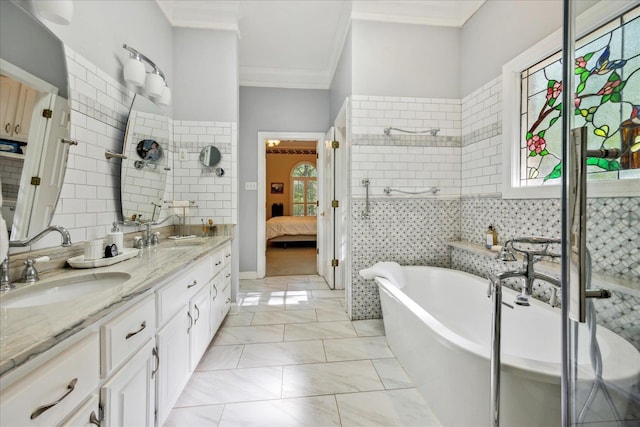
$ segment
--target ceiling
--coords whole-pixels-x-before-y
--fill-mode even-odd
[[[353,0],[244,0],[235,1],[219,0],[214,1],[196,0],[156,0],[172,26],[236,31],[239,36],[239,64],[240,84],[246,86],[305,88],[328,89],[349,27],[350,19],[428,25],[461,27],[486,0],[444,0],[438,1],[416,0],[379,0],[375,1]]]

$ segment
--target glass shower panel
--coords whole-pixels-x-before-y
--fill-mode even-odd
[[[575,112],[562,120],[563,134],[563,234],[563,315],[564,319],[563,426],[582,426],[599,427],[640,425],[640,309],[640,273],[636,255],[640,239],[639,192],[635,197],[587,198],[595,174],[621,180],[638,173],[628,166],[633,156],[633,122],[640,120],[640,91],[640,55],[638,7],[622,13],[613,21],[604,17],[600,27],[585,36],[586,29],[577,26],[574,12],[575,0],[565,0],[564,45],[564,58],[578,58],[564,63],[563,80],[576,90],[563,95],[563,104],[575,104]],[[598,152],[600,148],[618,148],[620,152],[608,153]],[[598,86],[592,96],[586,97],[586,90],[593,85]],[[580,132],[569,133],[574,128],[582,128]],[[575,33],[581,36],[580,42],[576,41]],[[582,173],[592,175],[588,181]]]

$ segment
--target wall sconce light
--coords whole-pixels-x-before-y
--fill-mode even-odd
[[[144,90],[148,96],[155,98],[158,103],[166,106],[170,104],[171,100],[171,92],[166,81],[165,75],[157,65],[147,57],[135,49],[123,43],[123,48],[132,54],[125,64],[123,72],[125,81],[129,84],[138,87],[144,87]],[[152,71],[147,74],[145,63],[151,67]]]
[[[73,15],[74,9],[73,0],[36,0],[34,3],[37,14],[44,19],[51,22],[62,25],[70,25]]]
[[[275,140],[267,139],[266,141],[266,145],[269,147],[274,147],[280,144],[280,140]]]

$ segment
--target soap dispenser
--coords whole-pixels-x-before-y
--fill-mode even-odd
[[[117,222],[113,222],[113,226],[112,231],[108,233],[107,237],[107,241],[108,245],[115,244],[117,251],[121,252],[124,248],[124,238],[123,233],[119,230]]]
[[[497,245],[497,234],[495,230],[491,224],[487,229],[486,234],[486,247],[487,249],[491,249],[494,245]]]

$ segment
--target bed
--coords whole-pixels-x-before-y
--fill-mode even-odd
[[[312,242],[317,240],[317,216],[276,216],[266,221],[266,241],[273,243],[302,242]]]

